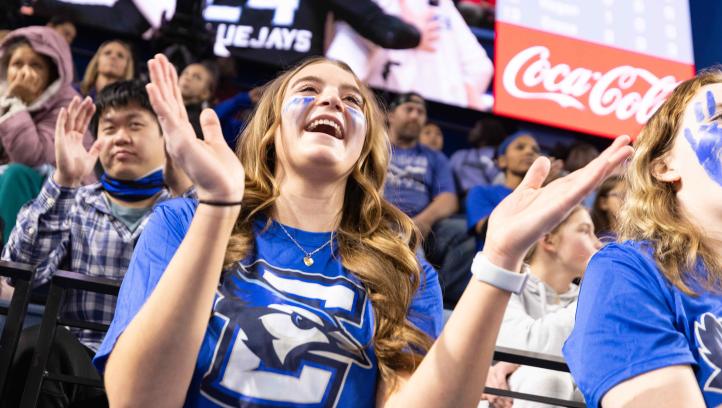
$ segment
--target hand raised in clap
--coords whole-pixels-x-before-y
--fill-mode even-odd
[[[556,226],[584,197],[592,191],[620,164],[633,153],[630,136],[617,137],[612,145],[586,166],[566,176],[553,181],[544,187],[542,185],[550,170],[550,160],[543,157],[535,161],[518,187],[504,200],[497,206],[490,216],[484,252],[491,263],[508,270],[519,271],[524,255],[533,243]]]
[[[56,122],[55,135],[55,148],[56,170],[53,176],[55,182],[62,187],[80,187],[82,180],[92,172],[105,140],[97,139],[88,151],[83,144],[84,136],[95,111],[95,106],[92,100],[88,97],[81,101],[80,97],[75,96],[67,108],[61,108]]]
[[[148,62],[151,82],[146,86],[152,106],[158,117],[164,135],[166,152],[176,165],[185,172],[195,186],[200,199],[230,202],[240,201],[243,197],[244,185],[244,170],[238,158],[226,143],[223,137],[219,120],[214,111],[206,108],[201,115],[201,124],[204,140],[197,139],[189,121],[178,83],[177,72],[164,55],[158,54]]]

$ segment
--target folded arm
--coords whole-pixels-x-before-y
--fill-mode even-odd
[[[392,49],[400,49],[415,48],[421,42],[421,34],[414,26],[405,22],[398,17],[387,14],[377,4],[370,0],[360,1],[353,1],[335,0],[330,2],[331,8],[338,17],[347,22],[362,36],[383,48]]]

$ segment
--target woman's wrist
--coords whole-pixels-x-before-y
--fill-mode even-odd
[[[58,169],[56,169],[52,176],[53,180],[58,186],[66,188],[77,188],[81,186],[81,179],[77,179],[73,177],[68,176]]]
[[[523,264],[523,256],[510,255],[503,252],[488,246],[484,248],[483,252],[489,262],[496,266],[512,272],[520,272]]]
[[[242,204],[242,200],[221,200],[203,199],[199,199],[199,204],[206,205],[214,207],[236,207],[236,206],[240,207]]]
[[[524,287],[528,278],[528,273],[522,273],[499,266],[490,261],[485,253],[479,251],[474,258],[471,268],[471,272],[475,279],[500,289],[513,293],[520,294]]]
[[[209,218],[215,221],[228,221],[231,225],[235,223],[240,213],[241,207],[240,205],[232,206],[218,206],[202,204],[199,199],[199,204],[195,213],[200,216]]]

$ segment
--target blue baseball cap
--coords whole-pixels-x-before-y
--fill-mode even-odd
[[[532,134],[526,131],[518,131],[505,138],[497,148],[497,156],[505,155],[509,146],[517,139],[523,136],[528,136],[534,138]]]

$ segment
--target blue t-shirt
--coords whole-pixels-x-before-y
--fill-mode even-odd
[[[589,407],[598,407],[605,393],[621,382],[646,372],[673,365],[689,365],[693,368],[707,406],[716,406],[722,403],[722,295],[700,289],[698,285],[689,285],[699,296],[689,296],[672,285],[661,273],[651,256],[652,250],[648,244],[628,241],[620,244],[609,244],[592,258],[582,281],[575,326],[563,349],[564,356]]]
[[[480,185],[471,189],[467,195],[466,201],[467,224],[469,231],[473,232],[479,221],[489,216],[497,205],[513,191],[504,185]],[[483,250],[484,239],[477,236],[477,250]]]
[[[417,142],[413,148],[401,148],[393,146],[385,187],[385,198],[412,218],[424,210],[435,197],[442,193],[456,193],[453,175],[447,159],[442,153],[431,149]]]
[[[309,407],[334,406],[370,406],[374,405],[378,371],[377,360],[373,348],[374,316],[371,302],[362,283],[341,265],[337,248],[328,245],[313,256],[314,262],[310,268],[304,265],[302,252],[289,239],[275,222],[264,232],[265,221],[254,222],[255,253],[225,272],[217,292],[208,326],[198,357],[185,405],[191,407],[223,406],[254,407],[300,406]],[[177,199],[162,203],[156,207],[138,243],[128,271],[122,284],[113,322],[93,361],[101,373],[118,338],[150,295],[186,233],[197,205],[190,199]],[[409,310],[409,320],[430,336],[437,337],[442,327],[442,300],[437,274],[431,266],[423,262],[422,282]],[[309,252],[331,239],[330,233],[312,233],[286,227],[289,233]]]
[[[457,150],[450,158],[449,162],[458,185],[463,192],[467,192],[472,188],[478,185],[491,185],[500,172],[500,170],[494,162],[495,149],[493,147],[483,146],[485,147],[464,149]]]

